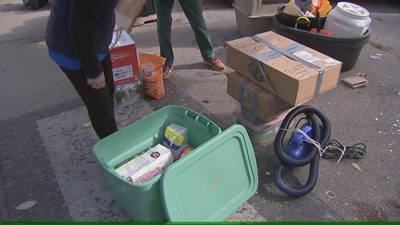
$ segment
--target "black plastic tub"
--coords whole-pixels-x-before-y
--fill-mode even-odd
[[[275,15],[273,23],[273,30],[277,33],[289,38],[306,46],[318,51],[331,57],[342,62],[343,62],[342,71],[346,71],[352,69],[355,64],[364,45],[367,44],[371,34],[370,28],[362,37],[358,38],[345,39],[343,38],[329,37],[320,35],[306,31],[293,28],[285,25],[279,21]]]

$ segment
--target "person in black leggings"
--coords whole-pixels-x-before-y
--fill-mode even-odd
[[[86,107],[93,127],[99,138],[103,138],[115,132],[117,128],[114,112],[114,89],[113,76],[110,53],[109,54],[108,47],[112,39],[112,35],[115,24],[115,19],[114,8],[119,0],[53,0],[51,12],[47,24],[46,41],[49,51],[50,58],[58,64],[61,69],[67,76],[80,96]]]
[[[89,117],[94,129],[99,137],[103,138],[116,131],[117,129],[116,123],[114,115],[114,84],[113,77],[110,54],[108,52],[105,58],[101,62],[105,80],[105,84],[103,88],[96,89],[87,84],[87,81],[84,75],[83,71],[79,71],[69,70],[60,67],[67,76],[71,82],[81,98],[85,105],[88,111]]]

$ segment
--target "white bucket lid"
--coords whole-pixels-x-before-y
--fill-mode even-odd
[[[348,15],[348,16],[360,18],[364,18],[369,16],[369,11],[364,8],[360,6],[353,3],[347,2],[340,2],[337,4],[337,8],[343,13]]]

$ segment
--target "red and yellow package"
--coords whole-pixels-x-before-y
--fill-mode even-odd
[[[143,76],[144,88],[144,93],[148,96],[157,99],[161,99],[164,95],[163,71],[163,66],[166,59],[163,57],[156,55],[144,53],[139,54],[140,59],[141,71]]]

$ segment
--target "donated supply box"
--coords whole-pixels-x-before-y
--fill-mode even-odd
[[[227,90],[228,94],[240,103],[244,107],[251,111],[261,119],[268,121],[275,119],[275,118],[291,108],[289,104],[277,97],[268,91],[262,88],[256,84],[241,76],[237,72],[233,72],[228,74],[228,86]]]
[[[136,19],[136,18],[140,16],[140,14],[145,6],[147,1],[145,0],[123,0],[118,2],[118,4],[115,10],[116,18],[116,25],[117,23],[119,27],[126,29],[130,32],[133,26]]]
[[[110,51],[111,57],[115,84],[119,84],[128,83],[136,81],[139,79],[139,67],[137,51],[135,43],[125,30],[116,30],[113,34],[113,38],[110,47]]]
[[[246,16],[255,17],[257,16],[272,15],[276,14],[277,10],[277,9],[283,2],[287,2],[287,0],[239,0],[235,0],[234,2],[235,8],[240,9],[243,13]]]
[[[258,34],[252,37],[246,37],[227,42],[226,46],[227,50],[227,65],[243,76],[267,90],[293,106],[304,103],[321,94],[335,88],[338,82],[342,63],[330,57],[273,32],[269,31],[264,33]]]
[[[111,57],[113,74],[115,86],[115,99],[118,104],[123,103],[131,104],[137,101],[142,95],[142,82],[139,76],[139,67],[137,50],[135,44],[135,43],[125,30],[117,30],[113,32],[113,36],[112,41],[109,47]]]

